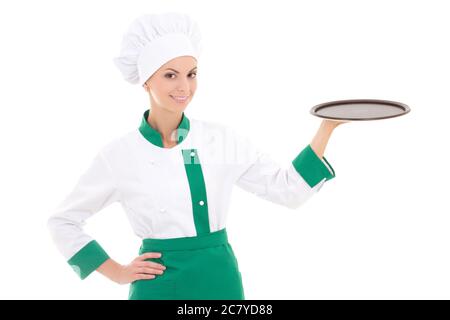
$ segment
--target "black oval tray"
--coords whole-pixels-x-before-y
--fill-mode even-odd
[[[315,106],[311,108],[310,113],[318,117],[334,120],[362,121],[367,120],[376,120],[396,117],[404,115],[410,112],[410,108],[405,104],[394,101],[371,99],[354,99],[350,100],[340,100],[323,103]]]

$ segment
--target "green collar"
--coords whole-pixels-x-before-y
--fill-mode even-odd
[[[150,110],[149,109],[144,112],[139,129],[144,138],[154,145],[159,147],[164,148],[162,141],[161,134],[152,127],[150,125],[147,121]],[[178,126],[176,131],[177,139],[177,144],[178,144],[185,139],[189,131],[190,127],[190,122],[183,112],[181,121]]]

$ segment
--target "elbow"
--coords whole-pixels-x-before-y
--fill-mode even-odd
[[[272,194],[269,196],[263,197],[266,199],[277,204],[289,209],[294,210],[295,210],[301,207],[312,195],[311,193],[306,193],[302,191],[303,192],[291,192],[287,193],[287,192]]]
[[[283,200],[283,205],[288,208],[294,210],[295,210],[301,207],[313,196],[314,192],[306,192],[308,193],[303,192],[297,193],[291,193],[290,197],[286,198],[284,202]]]
[[[292,202],[285,204],[285,208],[286,207],[292,210],[295,210],[299,208],[303,205],[305,201],[301,200],[303,201],[300,201]]]
[[[51,234],[54,228],[55,223],[54,219],[55,220],[53,216],[51,216],[47,218],[46,223],[47,229]]]
[[[57,214],[54,214],[47,218],[46,224],[47,228],[47,229],[53,239],[55,240],[63,235],[66,228],[65,226],[71,223]]]
[[[284,206],[292,210],[295,210],[301,207],[308,199],[308,197],[300,196],[302,197],[294,196],[290,199],[287,200],[289,201],[285,201],[281,204]]]
[[[55,239],[57,233],[59,222],[58,224],[58,219],[53,215],[49,217],[46,222],[47,229],[51,237],[51,238]]]

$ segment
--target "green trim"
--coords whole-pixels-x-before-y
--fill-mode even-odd
[[[73,257],[68,260],[68,263],[79,276],[82,279],[84,279],[94,271],[110,257],[108,255],[96,240],[92,240],[75,254]]]
[[[208,204],[205,184],[197,149],[182,149],[182,153],[186,172],[189,184],[191,196],[193,212],[194,221],[196,229],[198,235],[210,233],[208,210]],[[192,156],[191,153],[195,153]]]
[[[159,147],[164,148],[161,135],[158,131],[151,127],[147,120],[151,109],[149,109],[144,112],[139,129],[139,130],[146,140],[147,140],[151,143]],[[190,126],[190,122],[183,112],[182,114],[182,118],[177,128],[177,144],[178,144],[185,139],[189,132]]]
[[[170,251],[191,250],[195,250],[207,248],[227,244],[228,242],[228,238],[226,228],[205,234],[197,236],[184,237],[170,238],[161,239],[147,238],[143,238],[139,253],[142,254],[153,251]]]
[[[330,168],[332,171],[332,176],[329,180],[335,177],[335,172],[333,168],[330,163],[329,163],[325,157],[324,155],[323,158],[323,159]]]
[[[332,173],[323,162],[317,155],[308,143],[308,146],[303,149],[292,162],[292,163],[296,170],[303,178],[308,184],[311,188],[324,179],[325,177],[327,181],[333,179],[335,176],[335,171],[324,156],[323,158],[326,163],[331,169]]]

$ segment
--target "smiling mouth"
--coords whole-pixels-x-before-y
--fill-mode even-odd
[[[187,101],[187,100],[189,96],[177,96],[179,97],[172,96],[170,94],[170,98],[171,97],[176,101],[179,102],[183,102]]]

